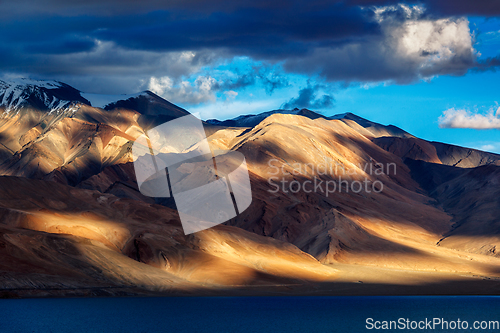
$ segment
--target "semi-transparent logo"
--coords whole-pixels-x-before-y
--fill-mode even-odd
[[[134,166],[139,189],[143,195],[151,197],[173,197],[175,201],[185,235],[215,226],[236,216],[247,208],[252,200],[250,182],[245,157],[241,153],[233,151],[212,151],[209,146],[201,120],[192,115],[188,115],[165,123],[147,131],[134,142],[132,149],[134,160]]]

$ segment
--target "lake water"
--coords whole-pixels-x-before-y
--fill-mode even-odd
[[[425,329],[413,330],[404,328],[399,331],[416,332],[470,332],[474,322],[500,321],[500,297],[469,297],[465,296],[411,297],[400,297],[183,297],[161,298],[98,298],[76,299],[24,299],[0,300],[0,332],[194,332],[353,332],[384,331],[375,329],[376,321],[394,321],[401,325],[401,320],[407,325],[437,318],[448,322],[448,330],[444,324]],[[460,321],[460,327],[451,328],[458,318]],[[500,331],[493,329],[479,330],[485,332]],[[371,324],[367,324],[367,318],[372,318]],[[466,320],[469,330],[464,330]],[[374,329],[368,330],[367,325]]]

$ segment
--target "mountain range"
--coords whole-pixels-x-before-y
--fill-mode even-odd
[[[212,119],[203,122],[210,148],[241,152],[246,157],[252,190],[252,205],[238,216],[219,226],[189,235],[184,235],[173,199],[146,197],[139,192],[134,173],[132,147],[134,141],[153,127],[190,113],[149,91],[131,95],[106,95],[86,94],[62,82],[20,79],[0,82],[0,293],[3,297],[116,295],[351,294],[487,294],[498,293],[500,282],[500,155],[457,146],[423,140],[393,125],[382,125],[349,113],[329,117],[307,109],[277,110],[221,121]],[[364,183],[372,187],[357,191],[353,186]],[[335,191],[328,191],[327,184],[338,186]]]

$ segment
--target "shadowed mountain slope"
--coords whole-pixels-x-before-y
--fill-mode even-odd
[[[334,276],[335,270],[323,265],[291,244],[249,233],[234,227],[222,226],[187,236],[182,232],[177,212],[162,206],[148,204],[137,200],[121,199],[112,195],[67,186],[49,182],[6,176],[0,178],[0,257],[0,279],[2,287],[21,288],[33,287],[43,289],[52,287],[73,289],[110,287],[110,294],[116,293],[113,288],[129,289],[138,286],[145,290],[188,292],[218,286],[265,284],[299,283],[328,280]]]
[[[440,241],[438,245],[464,251],[499,257],[500,241],[500,167],[495,165],[488,165],[467,169],[407,159],[406,163],[412,171],[412,175],[432,197],[436,199],[439,205],[453,216],[453,226]]]
[[[469,148],[452,145],[436,142],[430,142],[422,139],[416,138],[382,137],[372,139],[372,141],[382,148],[404,159],[409,158],[415,160],[420,160],[428,162],[441,164],[463,168],[471,168],[491,164],[500,165],[500,155]]]
[[[414,136],[403,130],[393,125],[384,125],[374,122],[368,120],[364,118],[358,116],[349,112],[347,113],[331,116],[327,119],[337,119],[342,120],[349,124],[351,120],[356,123],[360,126],[364,128],[375,137],[379,137],[386,136],[408,138],[413,138]]]
[[[189,113],[149,92],[122,96],[120,101],[111,96],[86,96],[53,109],[48,97],[44,109],[28,102],[19,104],[8,97],[0,122],[0,192],[0,254],[4,259],[0,265],[2,283],[12,289],[40,290],[49,295],[51,287],[59,290],[106,290],[113,295],[158,291],[169,293],[203,293],[242,286],[270,290],[300,285],[310,291],[322,283],[336,278],[335,265],[360,265],[401,270],[500,277],[498,222],[498,155],[418,139],[396,127],[380,125],[349,113],[328,118],[309,110],[278,111],[236,118],[233,123],[212,122],[204,124],[210,148],[240,151],[246,158],[252,190],[252,203],[248,209],[221,226],[187,236],[182,232],[174,199],[144,197],[137,189],[131,147],[135,139],[152,127]],[[57,83],[44,82],[37,89],[47,94],[62,88],[83,95]],[[4,96],[23,96],[10,86],[5,89]],[[96,108],[98,100],[107,102]]]

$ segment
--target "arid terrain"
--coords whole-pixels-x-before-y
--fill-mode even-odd
[[[185,236],[173,198],[148,198],[139,192],[133,166],[132,143],[154,126],[190,113],[149,92],[127,96],[118,96],[104,105],[93,106],[92,97],[59,82],[21,81],[0,83],[0,297],[93,296],[126,295],[287,295],[500,294],[500,155],[420,139],[394,126],[377,124],[350,113],[329,117],[307,110],[280,110],[223,121],[210,120],[204,123],[210,148],[242,152],[246,159],[252,190],[252,203],[250,207],[222,225]]]

